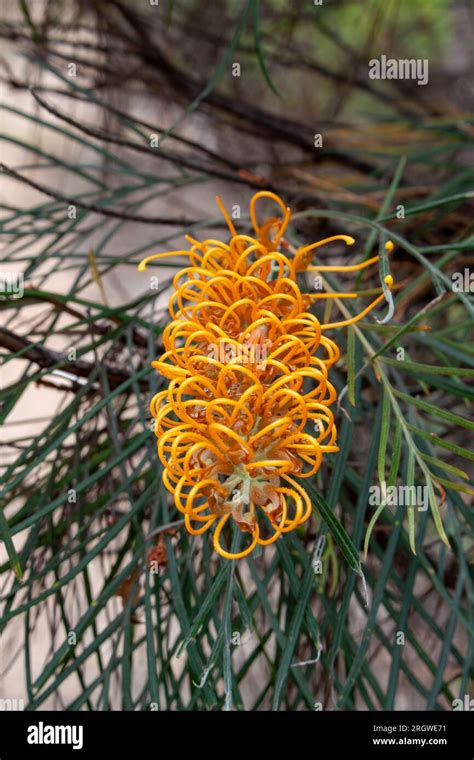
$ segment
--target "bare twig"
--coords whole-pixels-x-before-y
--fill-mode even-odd
[[[38,344],[33,344],[26,338],[4,328],[0,328],[0,347],[7,349],[11,353],[21,353],[21,358],[31,361],[44,369],[54,367],[81,378],[88,378],[95,368],[97,364],[79,360],[70,361],[66,355],[58,353]],[[119,368],[103,365],[111,388],[115,389],[132,377],[130,373]],[[137,379],[138,386],[144,390],[149,390],[149,382],[145,378]]]
[[[96,204],[87,204],[74,198],[69,197],[54,191],[28,178],[2,163],[0,163],[0,167],[5,173],[22,182],[53,199],[63,203],[67,206],[73,206],[105,216],[113,218],[147,224],[161,224],[170,226],[187,227],[195,225],[200,225],[210,227],[223,225],[201,220],[192,220],[184,218],[168,217],[159,216],[155,217],[128,214],[119,210],[109,209]]]

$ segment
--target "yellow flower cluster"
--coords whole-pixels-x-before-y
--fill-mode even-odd
[[[351,267],[319,267],[310,265],[314,248],[337,239],[351,245],[354,239],[340,234],[295,250],[283,238],[291,213],[278,196],[264,191],[255,194],[249,206],[255,237],[238,234],[221,201],[217,200],[231,232],[228,242],[210,239],[200,242],[188,236],[189,249],[152,255],[139,264],[141,272],[155,258],[173,255],[187,255],[190,263],[174,277],[174,291],[169,304],[171,319],[163,334],[165,353],[152,365],[170,381],[167,389],[156,394],[151,402],[165,487],[174,494],[175,506],[184,516],[186,529],[196,536],[214,527],[213,542],[218,554],[231,560],[247,556],[257,545],[267,545],[306,522],[313,508],[301,481],[316,474],[324,455],[338,451],[332,406],[337,394],[327,375],[330,367],[340,358],[337,344],[323,333],[328,329],[349,324],[365,315],[384,298],[383,293],[353,320],[322,325],[309,309],[315,297],[353,297],[357,294],[303,294],[297,282],[297,272],[309,269],[320,271],[354,271],[371,265],[378,257]],[[250,538],[243,550],[233,554],[222,546],[222,531],[230,519]],[[272,198],[282,213],[259,224],[255,207],[260,198]],[[389,275],[385,280],[390,289],[393,280]]]

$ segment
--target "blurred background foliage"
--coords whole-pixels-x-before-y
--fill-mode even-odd
[[[473,267],[473,8],[467,0],[282,2],[150,2],[143,0],[23,0],[4,4],[1,23],[2,273],[24,274],[24,297],[2,293],[0,343],[2,365],[1,697],[25,699],[29,708],[105,709],[452,709],[453,700],[473,692],[473,626],[472,401],[473,395],[472,292],[453,290],[452,275]],[[260,553],[234,564],[216,557],[208,539],[188,537],[162,484],[147,403],[162,381],[149,366],[159,352],[171,279],[180,259],[138,275],[136,265],[145,254],[183,246],[185,232],[198,237],[227,234],[213,201],[217,191],[228,206],[241,206],[240,229],[248,230],[247,201],[256,188],[278,191],[295,213],[288,238],[298,245],[339,231],[356,236],[355,259],[377,252],[389,236],[397,246],[388,265],[397,283],[394,318],[384,326],[369,318],[338,335],[344,351],[333,378],[341,397],[337,417],[341,453],[326,460],[310,487],[316,510],[312,522]],[[430,488],[430,510],[370,506],[369,487],[384,480],[391,484],[421,484]],[[381,56],[429,59],[429,83],[370,80],[368,60]],[[357,279],[360,291],[380,287],[380,271]],[[320,255],[333,264],[347,259],[347,253],[335,247]],[[352,281],[327,277],[332,288],[352,289]],[[356,313],[342,301],[331,313]],[[314,147],[314,134],[322,134],[323,147]]]

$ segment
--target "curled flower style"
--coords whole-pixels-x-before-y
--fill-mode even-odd
[[[163,332],[164,354],[151,365],[170,382],[167,389],[157,393],[151,401],[164,484],[174,497],[176,507],[184,516],[186,529],[197,536],[212,528],[215,551],[225,558],[236,559],[249,555],[257,545],[267,545],[303,524],[311,515],[312,505],[301,481],[316,474],[325,455],[338,452],[337,431],[331,409],[337,393],[329,378],[329,369],[341,356],[336,342],[328,337],[325,331],[357,322],[385,299],[383,292],[354,318],[323,325],[309,309],[318,298],[358,298],[358,293],[303,293],[297,281],[298,272],[356,272],[376,263],[378,256],[353,266],[323,266],[312,264],[315,249],[336,240],[352,246],[354,239],[341,234],[295,249],[283,238],[290,220],[290,211],[279,197],[269,191],[256,192],[250,203],[250,217],[255,237],[238,233],[220,199],[216,199],[231,233],[228,242],[212,239],[200,242],[187,235],[190,249],[156,254],[140,262],[141,272],[151,260],[172,255],[187,255],[190,263],[175,276],[169,306],[171,321]],[[222,532],[230,519],[250,538],[244,550],[232,554],[222,544]],[[262,198],[273,199],[281,213],[258,223],[257,202]],[[394,282],[389,274],[385,279],[385,290],[390,290]]]

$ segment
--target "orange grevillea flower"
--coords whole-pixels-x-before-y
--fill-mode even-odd
[[[302,483],[317,472],[324,456],[338,451],[332,406],[337,394],[329,378],[329,369],[340,356],[338,345],[325,332],[358,321],[384,299],[383,293],[353,319],[323,325],[309,310],[315,298],[357,298],[355,293],[303,294],[297,282],[298,271],[358,271],[376,262],[378,256],[354,266],[319,266],[311,264],[315,248],[339,239],[352,246],[354,239],[340,234],[294,250],[283,238],[291,213],[278,196],[264,191],[256,193],[249,204],[254,236],[238,234],[220,199],[216,199],[231,232],[228,241],[210,239],[200,242],[188,236],[189,249],[155,254],[140,263],[141,272],[151,260],[172,255],[186,255],[190,263],[174,277],[174,291],[169,302],[171,321],[163,332],[165,353],[151,364],[170,381],[167,389],[156,394],[151,402],[165,487],[174,494],[175,506],[184,516],[187,531],[196,536],[214,527],[214,547],[220,555],[231,560],[247,556],[257,545],[268,545],[309,519],[313,507]],[[222,531],[230,519],[250,538],[243,550],[233,554],[222,546]],[[260,198],[271,198],[278,206],[281,213],[259,224],[255,207]],[[390,275],[384,279],[388,290],[394,284]]]

